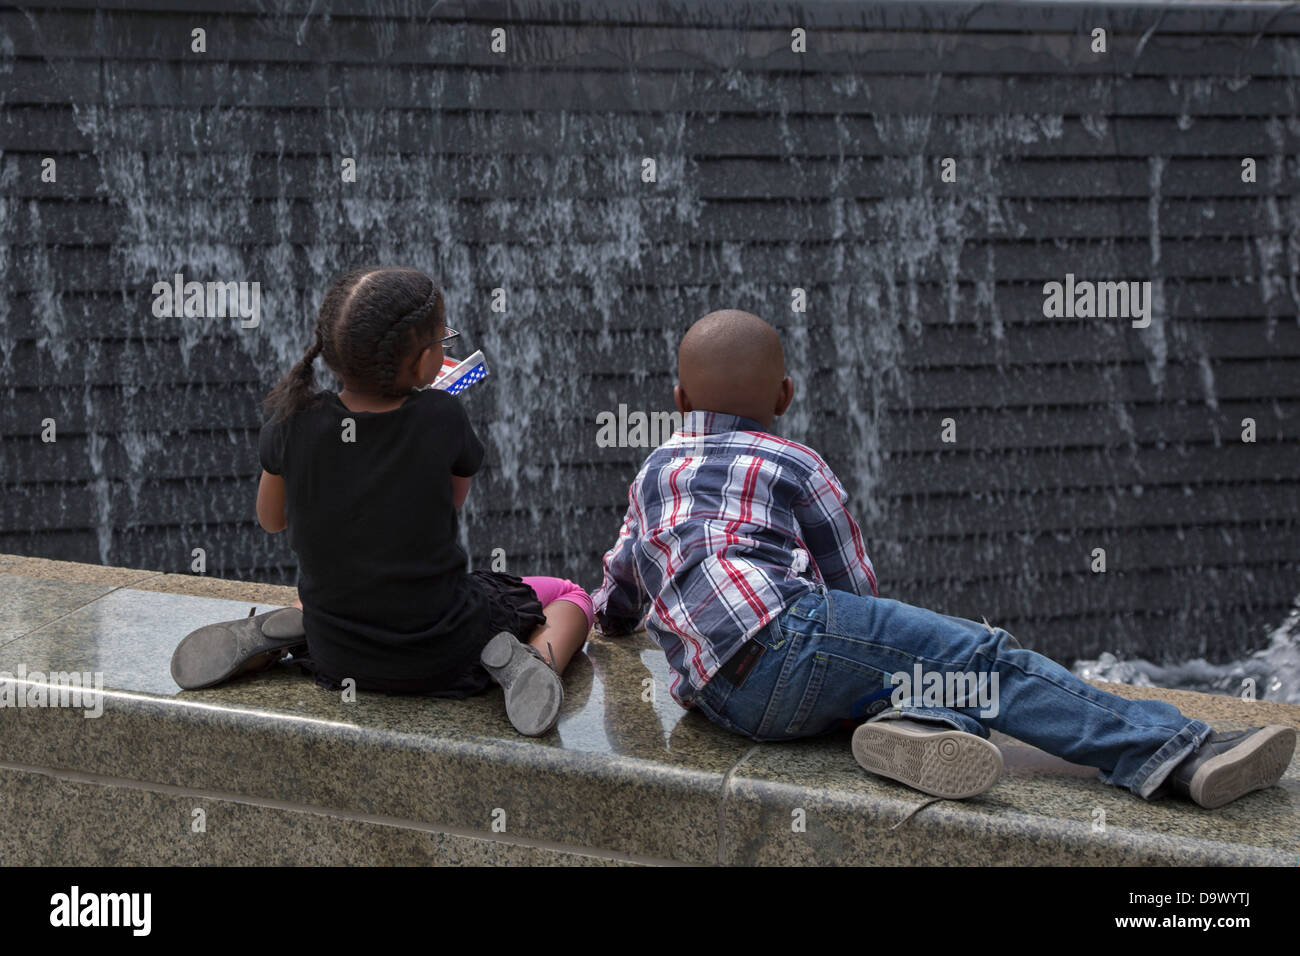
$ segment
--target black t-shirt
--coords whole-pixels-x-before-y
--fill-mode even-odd
[[[335,677],[362,680],[419,679],[457,670],[476,657],[482,643],[471,640],[486,610],[484,594],[469,583],[467,554],[458,542],[458,513],[453,504],[452,475],[471,477],[479,468],[485,453],[459,400],[438,389],[416,390],[399,408],[384,412],[352,412],[331,391],[318,392],[319,402],[284,422],[264,424],[258,439],[262,469],[284,477],[289,541],[299,560],[299,589],[310,656],[321,670]]]

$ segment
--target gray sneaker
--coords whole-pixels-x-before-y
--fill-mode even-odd
[[[1212,732],[1196,751],[1180,762],[1168,778],[1170,790],[1208,809],[1218,808],[1250,792],[1275,785],[1287,769],[1295,749],[1296,731],[1290,727],[1279,725],[1229,732]]]
[[[903,717],[869,721],[857,727],[852,737],[852,751],[857,762],[866,770],[895,780],[934,796],[951,799],[961,799],[985,792],[997,782],[1003,769],[1003,759],[1000,750],[988,740],[952,727]]]
[[[504,631],[495,635],[481,651],[480,661],[491,677],[503,688],[508,719],[518,732],[530,736],[540,736],[555,727],[564,696],[562,682],[552,663],[548,664],[537,650],[519,641],[510,632]]]

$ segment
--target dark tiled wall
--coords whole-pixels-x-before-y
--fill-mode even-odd
[[[259,399],[303,349],[320,296],[333,275],[360,261],[402,262],[428,270],[447,285],[450,323],[490,356],[494,380],[465,399],[492,451],[466,511],[466,543],[479,564],[497,547],[518,573],[563,573],[593,588],[644,448],[599,448],[598,413],[670,409],[677,337],[703,311],[731,305],[759,312],[781,328],[800,396],[780,430],[821,449],[852,494],[885,595],[1008,626],[1025,644],[1067,660],[1104,651],[1222,659],[1254,648],[1300,590],[1300,355],[1297,178],[1300,15],[1269,5],[666,4],[119,3],[0,9],[0,353],[3,378],[0,550],[181,571],[201,546],[212,575],[292,582],[293,554],[253,522]],[[1070,273],[1082,279],[1151,281],[1155,313],[1142,330],[1125,318],[1045,318],[1043,286]],[[261,324],[248,330],[233,318],[155,318],[150,288],[180,272],[189,280],[260,282]],[[1108,573],[1088,570],[1093,548],[1106,549]],[[791,51],[791,28],[807,29],[807,53]],[[1108,53],[1091,52],[1093,28],[1107,29]],[[343,157],[357,159],[358,182],[342,182]],[[43,419],[56,420],[58,442],[40,441]],[[193,28],[206,30],[206,53],[190,50]],[[492,289],[505,288],[507,312],[492,312]],[[1245,417],[1256,420],[1257,442],[1240,441]],[[807,312],[790,310],[794,288],[806,290]],[[57,182],[41,181],[44,158],[56,160]],[[495,27],[506,29],[506,52],[490,50]],[[642,181],[643,159],[656,160],[656,182]],[[1256,182],[1242,182],[1245,157],[1256,160]],[[956,183],[941,179],[946,157],[956,159]],[[954,419],[956,442],[941,441],[943,419]]]

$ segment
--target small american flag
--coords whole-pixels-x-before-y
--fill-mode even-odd
[[[447,391],[450,394],[458,394],[484,378],[488,372],[484,356],[480,349],[462,361],[445,356],[442,372],[430,387]]]

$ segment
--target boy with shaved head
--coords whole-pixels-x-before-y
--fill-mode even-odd
[[[692,325],[680,342],[674,403],[685,418],[681,429],[649,455],[629,489],[627,512],[616,543],[604,557],[604,582],[594,596],[597,629],[610,636],[645,628],[664,650],[674,676],[669,692],[726,729],[760,741],[794,739],[856,724],[851,749],[862,767],[939,797],[963,799],[991,788],[1002,772],[1002,754],[987,738],[993,728],[1070,761],[1101,769],[1100,778],[1149,800],[1173,793],[1210,808],[1276,783],[1290,763],[1296,731],[1279,725],[1220,734],[1162,701],[1124,699],[1095,688],[1048,658],[1022,648],[1007,631],[880,597],[860,529],[846,508],[847,494],[827,464],[813,449],[775,436],[769,428],[794,400],[779,337],[770,324],[745,311],[713,311]]]

